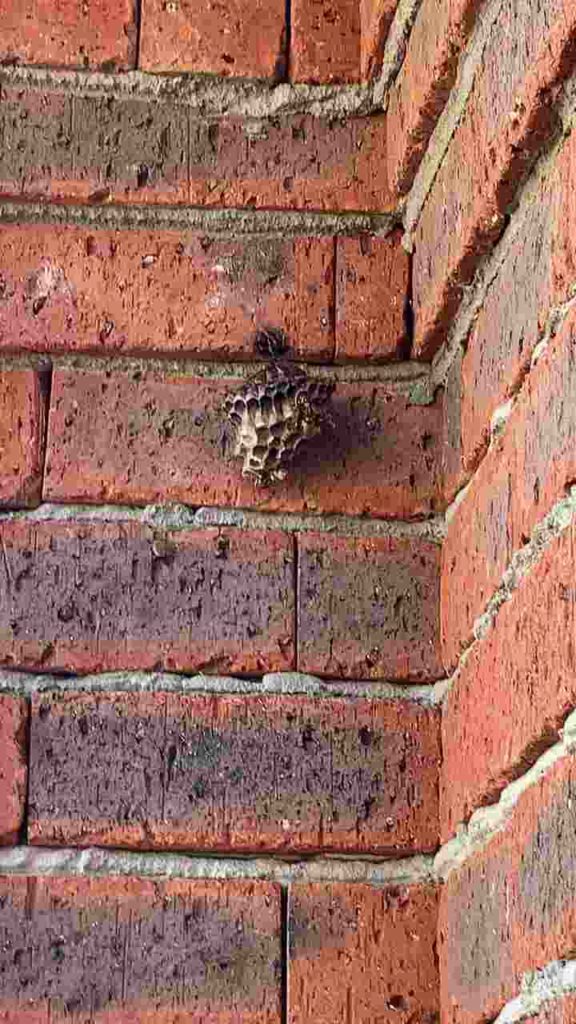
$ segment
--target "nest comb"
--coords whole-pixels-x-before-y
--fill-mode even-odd
[[[259,485],[267,486],[284,479],[300,445],[306,440],[319,434],[324,424],[331,422],[327,407],[335,385],[331,382],[309,378],[303,370],[292,365],[271,364],[248,380],[240,390],[226,399],[224,407],[230,424],[234,456],[243,459],[243,476],[254,478]]]

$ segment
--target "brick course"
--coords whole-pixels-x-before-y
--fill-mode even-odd
[[[33,506],[39,503],[41,495],[44,452],[46,412],[46,392],[41,371],[32,368],[12,369],[7,366],[0,368],[0,507],[16,508]]]
[[[330,238],[239,237],[224,239],[188,231],[108,230],[33,224],[1,227],[0,278],[5,297],[0,306],[0,347],[5,350],[155,354],[179,354],[208,358],[255,358],[254,339],[258,329],[283,329],[295,355],[305,359],[332,359],[334,348],[334,240]],[[391,283],[390,301],[403,301],[395,296],[405,285],[400,274]]]
[[[241,1019],[249,1024],[281,1024],[280,941],[280,894],[277,886],[264,883],[232,881],[152,881],[140,878],[84,878],[0,877],[0,1018],[4,1024],[43,1024],[90,1020],[98,1024],[125,1024],[137,1020],[143,1024],[180,1024],[192,1020],[233,1024]]]
[[[360,538],[336,537],[324,534],[302,534],[298,541],[298,664],[302,671],[338,677],[400,679],[413,681],[438,679],[442,673],[437,642],[439,605],[439,548],[431,542],[389,537]]]
[[[522,975],[554,960],[572,956],[576,934],[576,920],[574,899],[575,871],[573,851],[576,805],[574,797],[576,782],[574,759],[567,756],[522,796],[506,829],[450,876],[443,888],[440,903],[439,945],[442,995],[442,1020],[449,1024],[477,1024],[478,1020],[493,1020],[503,1005],[519,992]]]
[[[442,406],[411,406],[409,396],[385,384],[340,383],[333,399],[334,428],[326,427],[322,436],[304,446],[286,483],[265,489],[242,477],[240,460],[232,460],[223,407],[225,397],[241,386],[241,380],[229,377],[217,379],[195,377],[178,370],[135,368],[109,370],[104,362],[99,369],[55,369],[53,382],[44,497],[48,500],[133,503],[183,502],[192,505],[228,505],[273,510],[360,514],[377,516],[406,517],[427,513],[442,505],[442,484],[439,465]]]
[[[437,893],[433,886],[397,886],[375,889],[363,885],[312,884],[291,886],[289,929],[290,940],[289,989],[290,1024],[328,1024],[337,1020],[377,1021],[386,1024],[406,1023],[411,1019],[427,1024],[438,1020],[438,974],[434,947]]]
[[[388,166],[389,180],[392,188],[401,194],[408,193],[437,121],[455,82],[459,56],[473,26],[476,14],[483,0],[423,0],[411,33],[405,60],[390,93],[388,111],[390,129]]]
[[[293,664],[293,548],[292,539],[276,532],[196,530],[168,533],[130,522],[30,522],[19,520],[0,523],[0,534],[3,557],[0,561],[0,662],[6,666],[91,672],[127,668],[252,672],[290,668]]]
[[[187,696],[157,694],[135,694],[38,696],[34,699],[31,738],[29,840],[44,845],[99,845],[231,852],[280,851],[355,851],[396,854],[433,849],[437,843],[439,736],[437,712],[412,703],[253,696]]]
[[[554,105],[561,93],[564,79],[576,65],[576,12],[570,0],[556,0],[551,4],[524,5],[509,0],[495,24],[463,118],[455,134],[421,216],[415,236],[414,291],[416,322],[415,353],[422,358],[430,358],[444,339],[449,323],[459,304],[463,285],[470,281],[483,254],[490,249],[503,230],[507,210],[525,173],[556,128]]]
[[[386,129],[385,116],[338,119],[296,114],[260,121],[233,115],[208,119],[180,102],[79,94],[64,91],[5,86],[0,99],[0,129],[5,143],[0,155],[0,191],[10,197],[92,202],[186,204],[207,206],[323,210],[392,210],[396,204],[388,189],[385,163]]]
[[[0,846],[17,844],[24,819],[26,801],[28,738],[28,711],[27,704],[24,700],[8,695],[0,694]]]
[[[532,354],[543,332],[552,307],[566,301],[576,285],[576,268],[572,235],[576,214],[573,185],[576,173],[576,132],[569,136],[550,174],[545,177],[527,209],[523,225],[510,253],[490,289],[468,340],[462,375],[462,426],[464,459],[469,468],[474,466],[486,448],[491,417],[496,409],[517,390],[530,365]]]
[[[513,553],[525,543],[534,528],[576,479],[576,467],[574,459],[576,430],[576,314],[573,310],[541,359],[528,378],[502,434],[494,443],[475,476],[467,493],[450,522],[443,554],[443,600],[442,629],[445,666],[453,664],[461,647],[470,637],[473,624],[498,585]],[[450,599],[458,593],[458,600]]]
[[[565,717],[576,703],[574,637],[576,629],[576,591],[574,587],[574,566],[576,559],[576,526],[564,532],[544,553],[541,560],[500,610],[493,629],[473,650],[458,676],[444,706],[443,719],[442,826],[444,841],[481,804],[493,801],[511,779],[521,774],[557,736]]]
[[[281,78],[286,70],[285,0],[235,0],[224,3],[207,0],[176,0],[172,3],[166,3],[161,0],[142,0],[140,51],[140,66],[145,70],[157,72],[171,72],[175,71],[240,76],[255,78]]]

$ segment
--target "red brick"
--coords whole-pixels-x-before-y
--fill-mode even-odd
[[[389,211],[396,202],[388,191],[385,156],[386,137],[385,116],[339,119],[300,114],[257,120],[232,115],[210,120],[177,101],[155,100],[18,88],[5,88],[0,103],[0,128],[5,142],[0,154],[0,189],[6,196],[131,203],[186,203],[205,206],[322,210],[346,210]]]
[[[398,854],[434,849],[438,842],[438,804],[439,724],[436,712],[411,702],[247,696],[189,696],[158,694],[76,694],[37,696],[33,701],[29,810],[29,841],[46,845],[97,845],[220,851],[364,852]]]
[[[397,5],[398,0],[360,0],[361,32],[361,67],[363,80],[369,80],[375,77],[380,72],[386,39]]]
[[[360,80],[360,10],[358,0],[293,0],[291,12],[290,78],[296,82],[327,83],[354,83]]]
[[[503,432],[495,441],[475,476],[466,495],[450,522],[443,555],[442,599],[442,626],[444,659],[447,667],[454,663],[461,648],[470,638],[474,621],[482,612],[501,579],[514,551],[522,547],[536,525],[564,495],[567,487],[576,481],[576,311],[572,311],[545,354],[529,376]]]
[[[406,1024],[410,1021],[428,1024],[438,1020],[438,975],[435,955],[437,891],[431,886],[372,888],[365,885],[326,884],[298,884],[290,888],[289,1024],[331,1024],[335,1021],[374,1022],[381,1024]]]
[[[442,820],[443,838],[448,839],[461,821],[468,819],[476,808],[495,799],[510,780],[522,774],[544,748],[553,743],[566,716],[576,704],[576,656],[572,642],[576,632],[576,590],[574,586],[574,568],[576,564],[576,525],[562,534],[544,553],[541,560],[500,610],[493,629],[473,650],[458,676],[444,706],[443,727]]]
[[[173,0],[172,4],[159,0],[142,0],[142,16],[140,50],[140,67],[146,70],[168,72],[178,71],[259,78],[271,78],[283,73],[285,66],[285,0],[234,0],[224,3],[211,0]]]
[[[276,532],[192,530],[171,533],[146,527],[132,521],[118,522],[31,521],[19,520],[0,523],[0,660],[4,665],[86,672],[126,668],[253,672],[291,668],[294,612],[292,539]]]
[[[92,0],[88,3],[77,0],[0,0],[0,62],[10,62],[100,68],[107,70],[125,70],[135,67],[136,51],[136,16],[134,0]]]
[[[390,537],[353,538],[316,534],[303,534],[298,537],[298,660],[301,671],[338,677],[430,680],[441,676],[438,629],[439,607],[439,548],[429,541]]]
[[[400,72],[390,92],[388,111],[390,130],[388,169],[390,183],[394,190],[404,194],[409,190],[436,123],[455,81],[459,55],[471,31],[476,13],[483,0],[424,0],[410,35],[406,56]]]
[[[182,1024],[193,1020],[214,1024],[281,1024],[280,964],[280,894],[277,885],[244,881],[164,881],[141,878],[91,878],[5,877],[0,880],[0,1020],[5,1024],[65,1024],[89,1020],[97,1024]]]
[[[280,486],[263,488],[242,477],[242,462],[230,455],[223,404],[226,396],[242,385],[238,378],[198,378],[178,371],[140,368],[110,369],[104,365],[98,369],[54,369],[44,496],[59,501],[115,502],[133,504],[180,502],[193,505],[232,505],[263,510],[314,511],[399,517],[428,513],[442,502],[439,459],[442,407],[410,405],[409,395],[388,384],[339,383],[333,403],[334,426],[325,428],[323,436],[303,447],[291,476]]]
[[[573,185],[576,178],[576,132],[568,138],[552,174],[547,176],[526,212],[524,224],[511,252],[490,289],[468,341],[463,367],[462,394],[462,426],[465,462],[473,467],[485,450],[489,437],[490,420],[495,410],[516,390],[529,367],[532,354],[545,326],[551,307],[568,299],[576,281],[576,263],[574,253],[573,232],[576,228],[576,204]]]
[[[26,701],[12,696],[0,694],[0,846],[17,844],[24,819],[26,799],[27,771],[27,754],[28,710]]]
[[[493,1020],[500,1008],[519,992],[522,976],[554,960],[572,956],[576,940],[576,861],[574,857],[574,834],[576,827],[576,765],[573,757],[565,757],[522,796],[506,829],[450,876],[441,891],[439,945],[442,994],[442,1021],[446,1024],[476,1024],[484,1020]]]
[[[283,328],[297,357],[331,360],[334,348],[334,242],[332,238],[235,237],[225,240],[187,231],[103,230],[72,226],[20,225],[0,228],[0,281],[5,297],[0,306],[0,347],[7,350],[120,352],[199,355],[205,358],[254,357],[254,332],[265,327]]]
[[[503,230],[506,214],[520,181],[555,128],[554,102],[560,97],[563,82],[576,63],[576,10],[571,0],[540,0],[535,6],[509,0],[496,22],[463,117],[424,208],[415,237],[414,292],[416,318],[415,354],[430,359],[445,337],[449,321],[459,305],[463,283],[470,281],[480,260]]]
[[[37,505],[41,499],[46,409],[46,394],[42,382],[42,374],[36,369],[10,369],[6,367],[0,370],[0,507],[23,507]]]
[[[405,308],[408,295],[410,264],[409,255],[401,248],[399,232],[383,239],[366,236],[358,238],[337,238],[336,243],[336,359],[341,362],[355,359],[381,361],[405,358],[408,341],[406,330]]]
[[[469,478],[464,466],[462,446],[462,364],[463,354],[459,348],[452,362],[443,385],[441,401],[443,411],[442,456],[442,466],[444,486],[444,502],[451,503]]]

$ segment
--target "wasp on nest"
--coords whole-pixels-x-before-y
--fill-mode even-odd
[[[226,399],[224,406],[231,429],[233,444],[233,455],[243,459],[242,476],[254,478],[260,486],[269,486],[284,479],[300,445],[308,439],[318,435],[331,420],[327,407],[335,386],[333,382],[310,378],[303,369],[286,361],[278,361],[288,350],[283,332],[273,329],[259,332],[256,337],[256,348],[259,354],[270,357],[273,361],[245,382],[241,389]]]

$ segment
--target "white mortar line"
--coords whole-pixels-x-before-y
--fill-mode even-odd
[[[385,44],[381,71],[372,88],[372,102],[376,107],[385,108],[388,91],[400,72],[405,56],[411,31],[423,0],[399,0],[391,26]]]
[[[192,676],[158,672],[120,672],[93,674],[84,676],[65,676],[0,670],[0,693],[29,697],[35,694],[50,693],[62,694],[69,693],[168,693],[185,695],[258,696],[299,696],[326,700],[344,698],[349,700],[362,699],[385,701],[407,701],[427,707],[435,707],[435,687],[431,685],[402,685],[385,682],[323,680],[303,673],[291,672],[266,674],[260,679],[247,679],[198,674]]]
[[[393,537],[427,541],[440,545],[445,535],[444,517],[439,516],[417,521],[374,519],[336,515],[318,515],[291,513],[259,513],[248,510],[213,507],[193,507],[175,504],[145,506],[58,504],[45,503],[32,510],[0,511],[0,527],[3,522],[24,521],[29,523],[74,521],[91,522],[137,522],[154,529],[165,531],[217,528],[229,528],[282,531],[288,533],[302,533],[313,532],[352,537]]]
[[[0,86],[55,91],[80,97],[98,97],[110,100],[141,100],[149,102],[163,102],[187,108],[204,120],[226,116],[261,119],[304,113],[316,117],[344,118],[369,113],[373,106],[371,92],[367,85],[311,85],[224,78],[206,75],[149,73],[142,71],[129,71],[121,74],[79,70],[58,70],[47,68],[17,66],[0,68]]]
[[[455,870],[471,857],[485,848],[493,837],[505,829],[511,818],[520,798],[532,787],[540,782],[556,764],[568,757],[572,758],[576,752],[576,710],[567,717],[561,732],[561,739],[542,754],[534,764],[520,777],[504,788],[497,803],[479,808],[472,816],[467,825],[461,826],[456,837],[444,844],[436,856],[434,863],[435,871],[439,880],[444,880]]]
[[[518,1024],[532,1017],[551,1004],[559,1002],[566,996],[576,993],[576,960],[556,960],[537,970],[525,974],[522,979],[520,995],[508,1002],[492,1024]]]
[[[23,202],[16,200],[0,200],[0,224],[50,224],[83,227],[93,230],[171,230],[179,232],[201,232],[215,238],[228,238],[232,236],[289,237],[308,235],[316,237],[335,236],[351,236],[364,233],[385,236],[400,223],[399,213],[352,212],[330,212],[295,210],[273,210],[242,208],[218,208],[153,204],[95,204],[71,203],[67,204]]]
[[[12,848],[0,848],[0,873],[11,876],[16,875],[64,876],[75,875],[95,876],[110,875],[145,877],[161,879],[179,878],[188,879],[248,879],[263,880],[285,884],[319,882],[365,883],[375,886],[427,884],[434,882],[433,858],[423,854],[395,860],[381,860],[358,857],[326,857],[286,860],[270,857],[201,856],[167,853],[119,851],[100,848],[76,849],[58,849],[24,846]]]

